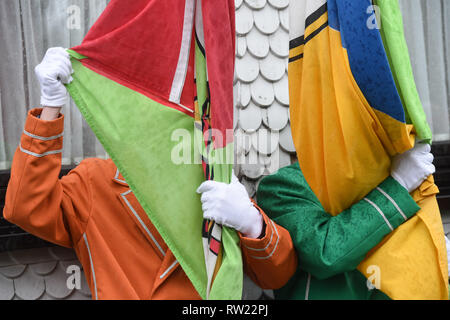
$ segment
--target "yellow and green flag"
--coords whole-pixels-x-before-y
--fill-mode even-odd
[[[404,52],[389,55],[394,64],[392,69],[383,43],[372,2],[368,0],[307,0],[290,2],[290,43],[289,74],[291,123],[294,142],[302,171],[309,185],[325,209],[332,215],[336,215],[362,199],[389,176],[392,157],[413,148],[417,132],[424,141],[431,138],[426,125],[420,115],[423,111],[408,88],[412,88],[410,76],[401,74],[408,69],[398,67],[398,59],[407,59]],[[366,277],[370,276],[370,266],[378,266],[381,271],[381,290],[392,299],[448,299],[447,261],[442,222],[435,196],[438,190],[430,176],[419,189],[414,192],[413,197],[422,209],[418,214],[395,230],[377,247],[372,250],[358,268]],[[385,39],[395,39],[391,32],[395,29],[389,28],[384,31]],[[413,121],[409,124],[405,112],[405,108]],[[396,83],[402,84],[402,90],[398,90]],[[405,106],[402,102],[413,101]],[[392,40],[388,44],[392,49]]]

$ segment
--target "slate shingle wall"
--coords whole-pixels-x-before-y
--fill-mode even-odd
[[[257,184],[261,177],[273,173],[281,167],[291,164],[295,157],[295,150],[292,139],[290,125],[288,79],[287,73],[289,50],[289,37],[288,0],[236,0],[236,57],[235,96],[236,173],[246,187],[251,197],[255,195]]]
[[[59,247],[53,247],[51,248],[45,248],[24,250],[0,253],[0,300],[65,300],[69,299],[80,300],[90,299],[91,295],[80,264],[73,250]],[[80,269],[80,287],[71,289],[66,285],[67,281],[73,273],[67,273],[69,266],[78,266]]]

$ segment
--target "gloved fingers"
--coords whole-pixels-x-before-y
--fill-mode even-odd
[[[47,58],[52,58],[58,56],[63,56],[69,58],[70,56],[66,49],[65,49],[61,47],[52,47],[47,50],[45,55],[44,60]]]
[[[253,238],[258,238],[261,234],[263,229],[264,221],[263,223],[264,220],[260,212],[253,206],[252,207],[248,213],[251,218],[246,225],[241,228],[243,233],[246,237]]]
[[[217,207],[219,199],[219,197],[218,192],[215,192],[214,190],[211,190],[201,193],[202,210],[205,212]]]
[[[42,84],[47,85],[45,84],[50,84],[53,82],[60,81],[64,83],[68,83],[71,77],[72,72],[71,65],[63,61],[55,61],[50,65],[46,66],[41,64],[36,67],[35,70],[36,75]]]
[[[201,198],[201,202],[204,203],[208,203],[215,199],[215,195],[214,195],[213,191],[207,191],[203,193],[202,192]]]
[[[431,146],[429,144],[425,143],[418,143],[414,148],[414,149],[416,152],[424,154],[432,152],[431,151]]]
[[[59,75],[58,76],[59,81],[63,84],[68,84],[73,81],[73,79],[71,75],[69,74],[64,73]]]
[[[58,76],[61,80],[65,79],[64,80],[68,81],[72,73],[72,69],[70,61],[60,60],[56,61],[55,61],[54,65],[57,77]]]
[[[70,83],[70,79],[72,78],[69,72],[68,74],[66,70],[62,71],[63,70],[58,70],[56,75],[56,79],[63,84],[66,84]]]
[[[48,49],[46,54],[42,62],[44,64],[48,63],[51,64],[56,63],[54,62],[59,61],[63,62],[70,67],[71,65],[70,57],[69,53],[63,48],[57,47],[56,48],[52,48]]]
[[[72,65],[71,64],[70,60],[66,60],[68,61],[61,61],[61,70],[60,70],[65,78],[70,79],[70,78],[73,73]]]
[[[208,191],[214,190],[218,187],[220,183],[215,181],[206,181],[202,183],[197,190],[197,193],[201,194]]]
[[[224,224],[224,220],[220,215],[218,211],[213,209],[208,209],[210,210],[204,210],[204,211],[203,215],[204,219],[211,220],[216,222],[219,224]]]
[[[434,165],[432,164],[428,164],[430,165],[426,165],[426,173],[427,173],[426,177],[429,178],[427,177],[435,173],[436,170]]]
[[[212,210],[213,206],[213,204],[209,202],[205,202],[203,203],[202,204],[202,210],[205,214],[205,212],[210,212],[208,211]]]
[[[433,163],[434,159],[434,157],[432,153],[428,153],[424,156],[425,158],[425,160],[429,163]]]

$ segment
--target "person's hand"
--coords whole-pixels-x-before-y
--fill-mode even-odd
[[[212,181],[206,181],[198,188],[197,192],[201,195],[202,207],[205,219],[213,220],[219,224],[232,228],[240,232],[246,237],[255,239],[259,238],[263,230],[263,218],[259,211],[254,207],[244,186],[239,181],[233,173],[232,183],[228,184]]]
[[[413,191],[419,187],[427,178],[435,172],[435,167],[433,164],[434,157],[431,153],[431,147],[427,144],[417,143],[414,148],[402,154],[398,155],[393,159],[391,171],[391,176],[411,193]]]
[[[45,107],[61,108],[63,106],[68,102],[68,96],[67,91],[64,85],[70,83],[73,79],[72,77],[73,71],[69,55],[64,48],[57,47],[57,48],[49,48],[43,60],[35,69],[35,73],[40,84],[41,88],[41,105]]]

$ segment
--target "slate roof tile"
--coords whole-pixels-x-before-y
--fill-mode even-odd
[[[239,111],[239,122],[240,128],[249,133],[255,132],[255,131],[259,129],[262,123],[262,109],[252,102],[250,102],[248,107]]]
[[[265,58],[268,54],[270,49],[269,36],[262,34],[257,28],[253,28],[246,36],[246,44],[249,52],[254,56],[258,58]]]
[[[252,29],[254,25],[253,14],[252,10],[247,6],[244,4],[239,7],[239,8],[236,12],[235,21],[236,27],[236,31],[237,35],[245,35]]]
[[[289,0],[268,0],[269,4],[278,9],[282,9],[287,8],[289,4]]]
[[[263,121],[266,126],[270,128],[274,131],[280,131],[285,128],[288,124],[289,120],[289,110],[284,106],[283,106],[276,101],[268,109],[263,110]]]
[[[265,0],[245,0],[245,2],[250,8],[255,9],[261,9],[265,7],[267,3],[267,1]]]
[[[35,274],[30,268],[26,268],[24,272],[20,277],[16,277],[13,279],[14,283],[15,293],[18,297],[24,300],[36,300],[42,296],[45,291],[45,282],[43,278]]]
[[[296,152],[295,147],[293,141],[292,134],[290,126],[288,126],[280,132],[280,146],[287,152],[294,153]]]
[[[263,176],[273,173],[281,167],[291,164],[295,159],[295,150],[292,139],[290,124],[288,78],[289,36],[289,0],[245,0],[236,2],[237,45],[236,68],[237,87],[235,100],[237,105],[235,111],[235,116],[239,118],[235,124],[235,135],[236,157],[235,172],[239,176],[251,195],[256,192],[256,187]]]
[[[271,106],[274,102],[275,96],[273,86],[273,84],[262,77],[258,77],[255,81],[250,84],[251,95],[253,102],[262,107],[267,107]]]
[[[254,23],[257,29],[263,33],[268,35],[272,34],[277,31],[280,25],[280,19],[279,15],[278,10],[267,4],[265,7],[259,10],[253,10],[253,15]]]
[[[259,61],[260,65],[260,72],[263,77],[268,80],[274,82],[278,81],[282,79],[286,72],[285,67],[285,63],[286,59],[281,59],[273,54],[272,52],[268,52],[270,53],[263,59]]]
[[[238,80],[246,83],[250,83],[257,79],[259,75],[259,61],[253,57],[248,52],[241,58],[236,60],[236,73]]]
[[[52,297],[56,299],[63,299],[67,297],[71,294],[74,289],[69,289],[66,284],[68,279],[70,275],[66,271],[67,269],[62,266],[59,262],[58,265],[52,273],[44,277],[46,293]]]
[[[0,300],[12,300],[15,294],[14,284],[13,280],[10,279],[1,275],[0,276]]]
[[[91,294],[84,275],[81,265],[72,249],[55,247],[53,248],[32,249],[9,252],[0,256],[0,263],[3,267],[0,268],[0,300],[29,300],[82,299],[91,299]],[[71,276],[67,272],[67,268],[72,265],[76,265],[80,267],[81,287],[79,290],[75,288],[70,290],[67,286],[67,279]],[[19,262],[25,262],[28,264],[22,264]]]
[[[31,264],[29,266],[34,273],[38,275],[43,276],[50,274],[53,270],[54,271],[57,265],[57,261],[51,261],[49,262],[43,262],[39,263]]]

